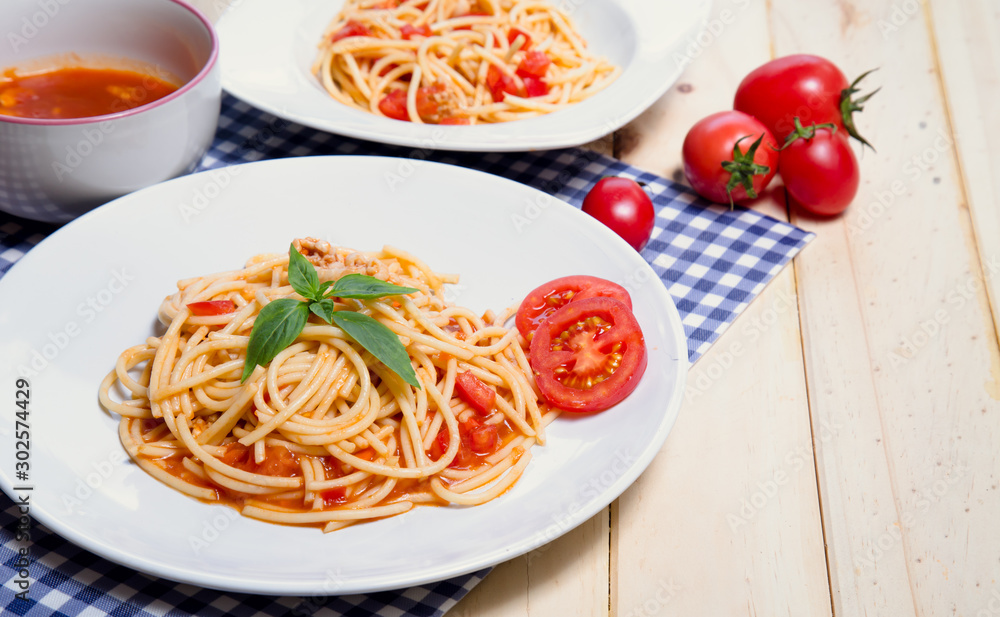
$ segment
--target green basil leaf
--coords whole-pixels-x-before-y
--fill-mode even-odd
[[[367,275],[355,274],[350,274],[338,279],[333,287],[330,295],[343,298],[368,299],[374,299],[388,296],[401,295],[418,292],[418,289],[398,286]]]
[[[312,300],[320,300],[319,290],[320,286],[318,275],[315,268],[311,262],[291,245],[289,252],[288,279],[290,284],[296,292],[305,298]]]
[[[318,302],[312,302],[308,305],[311,312],[327,322],[332,324],[334,310],[334,301],[330,298],[326,298]]]
[[[412,386],[421,388],[407,353],[397,334],[371,317],[354,311],[343,310],[333,313],[333,322],[391,370]]]
[[[289,297],[273,301],[263,308],[258,315],[251,331],[241,383],[246,381],[257,365],[265,366],[279,353],[291,344],[302,331],[308,319],[310,310],[308,304]]]
[[[319,286],[317,298],[322,298],[327,295],[327,291],[336,283],[333,281],[325,281]]]

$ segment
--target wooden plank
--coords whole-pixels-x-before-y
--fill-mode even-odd
[[[817,457],[835,613],[841,617],[868,615],[982,615],[1000,578],[995,546],[1000,500],[996,487],[1000,405],[991,396],[996,381],[997,349],[963,197],[927,24],[917,2],[896,1],[821,3],[774,0],[773,27],[777,55],[807,50],[834,59],[850,74],[880,66],[872,81],[886,86],[870,103],[859,125],[879,150],[862,157],[862,188],[846,216],[821,222],[796,216],[793,221],[818,233],[820,238],[799,258],[796,269],[801,297],[803,334],[813,425],[842,426],[817,444]]]
[[[691,370],[687,399],[667,444],[650,468],[618,502],[612,513],[612,599],[614,615],[823,615],[831,612],[799,331],[794,275],[790,267],[779,276]],[[660,102],[620,134],[620,153],[625,161],[678,180],[682,179],[680,151],[686,131],[698,118],[731,107],[736,87],[744,74],[770,58],[766,5],[733,1],[716,2],[709,31],[719,33],[694,42],[689,53],[693,59],[681,80]],[[770,215],[785,219],[784,206],[769,197],[754,207]]]
[[[979,260],[985,267],[986,288],[989,293],[994,324],[1000,323],[1000,278],[988,276],[990,264],[995,264],[1000,251],[1000,128],[1000,116],[995,111],[996,102],[1000,97],[1000,14],[995,3],[988,0],[972,0],[956,4],[938,1],[927,3],[938,54],[939,70],[953,131],[956,136],[955,145],[964,182],[963,186],[979,249]]]
[[[447,614],[459,617],[485,617],[489,616],[516,617],[522,615],[564,615],[600,617],[608,615],[608,583],[609,553],[608,548],[609,508],[562,537],[524,556],[501,564]]]

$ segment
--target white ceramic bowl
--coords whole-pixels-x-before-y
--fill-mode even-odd
[[[0,210],[26,218],[58,223],[66,222],[99,205],[140,188],[192,171],[210,144],[217,126],[222,94],[217,62],[218,42],[212,26],[205,16],[182,0],[3,0],[0,10],[0,69],[17,68],[20,73],[72,65],[139,70],[183,84],[177,91],[157,101],[119,113],[80,119],[30,119],[0,115]]]

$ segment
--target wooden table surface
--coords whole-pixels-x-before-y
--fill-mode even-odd
[[[648,113],[594,146],[655,173],[682,181],[680,151],[685,132],[700,117],[729,107],[743,75],[773,57],[808,51],[831,59],[851,77],[878,66],[866,85],[881,88],[857,123],[878,150],[861,155],[862,185],[846,215],[828,221],[791,214],[775,196],[767,196],[754,208],[817,233],[816,237],[690,371],[686,401],[665,446],[648,470],[618,501],[587,523],[526,556],[501,565],[448,614],[458,617],[577,616],[931,616],[1000,617],[1000,351],[996,327],[1000,310],[1000,165],[1000,98],[1000,5],[994,0],[715,0],[708,31],[687,46],[689,65],[678,83]],[[215,15],[225,0],[196,1]]]

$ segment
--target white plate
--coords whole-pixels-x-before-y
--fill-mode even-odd
[[[679,410],[688,352],[679,315],[663,285],[637,252],[589,216],[530,187],[482,173],[431,163],[376,157],[319,157],[266,161],[180,178],[118,199],[65,226],[28,253],[0,282],[0,433],[5,443],[0,485],[10,495],[14,481],[15,379],[25,369],[38,374],[31,376],[31,515],[67,539],[111,560],[151,574],[204,587],[267,594],[349,593],[398,588],[459,575],[513,558],[552,540],[598,513],[637,478],[660,448]],[[152,335],[158,306],[179,279],[237,268],[254,253],[286,251],[290,240],[307,234],[366,251],[390,244],[414,253],[439,271],[461,273],[454,300],[479,311],[513,305],[540,282],[580,272],[619,281],[630,289],[649,352],[649,366],[637,390],[619,406],[587,418],[560,417],[549,429],[550,444],[533,449],[534,458],[517,485],[498,499],[479,507],[424,507],[393,518],[326,534],[316,529],[274,525],[239,517],[229,507],[200,503],[163,486],[125,458],[117,434],[117,420],[100,409],[97,388],[121,351]],[[401,184],[386,182],[393,174],[407,175]]]
[[[320,37],[342,6],[343,0],[243,0],[225,13],[217,25],[221,43],[220,60],[223,87],[243,100],[279,116],[321,130],[379,142],[425,148],[474,151],[517,151],[575,146],[593,141],[623,126],[655,102],[677,80],[689,59],[688,50],[707,18],[712,0],[563,0],[556,4],[567,8],[592,51],[623,67],[623,74],[610,87],[590,99],[556,113],[514,122],[474,126],[422,125],[388,119],[348,107],[330,98],[310,71]]]

